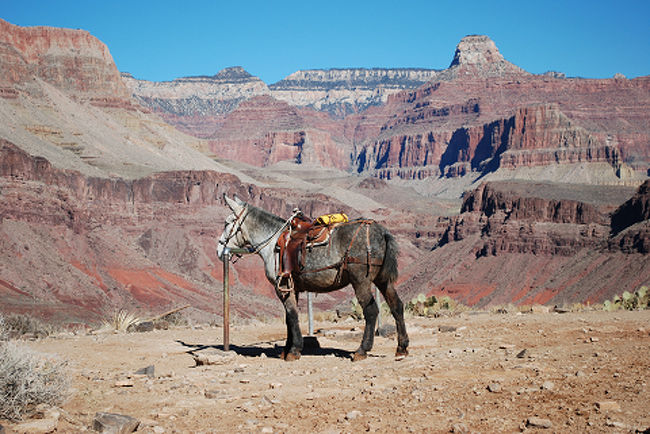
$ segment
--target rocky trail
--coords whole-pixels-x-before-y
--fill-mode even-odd
[[[318,348],[312,345],[296,363],[279,360],[280,346],[284,345],[285,327],[282,322],[238,324],[231,328],[231,352],[221,352],[222,328],[206,325],[140,333],[75,335],[61,334],[27,344],[35,350],[55,354],[68,361],[72,387],[70,398],[61,408],[48,412],[50,427],[59,432],[90,432],[97,412],[124,414],[139,420],[138,433],[202,432],[515,432],[547,429],[551,432],[644,432],[650,428],[648,373],[650,369],[650,311],[618,312],[587,311],[566,313],[507,313],[467,312],[440,318],[407,318],[407,325],[411,340],[410,355],[401,361],[394,358],[395,336],[378,336],[370,358],[352,364],[349,354],[358,347],[363,324],[350,319],[340,322],[316,322]],[[8,432],[22,432],[25,426],[2,422]],[[197,365],[190,351],[211,364]],[[391,326],[386,325],[381,330],[390,332]]]

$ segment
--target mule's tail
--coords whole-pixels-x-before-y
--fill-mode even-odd
[[[398,277],[398,265],[399,247],[396,240],[388,230],[384,228],[384,236],[386,243],[386,249],[383,263],[378,276],[380,281],[388,283],[394,283]]]

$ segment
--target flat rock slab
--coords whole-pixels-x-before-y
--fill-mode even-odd
[[[526,427],[540,428],[544,429],[548,429],[552,428],[553,425],[551,421],[547,419],[536,417],[529,417],[526,422]]]
[[[138,428],[140,421],[130,416],[110,413],[97,412],[93,421],[93,430],[103,433],[118,434],[126,434],[134,432]]]
[[[212,349],[210,350],[205,350],[198,353],[192,353],[196,366],[209,365],[221,365],[233,362],[236,357],[236,353],[233,351],[224,351],[216,349]]]
[[[22,433],[43,434],[55,432],[57,428],[58,420],[54,418],[48,418],[46,419],[39,419],[32,421],[21,423],[12,427],[12,430],[9,432]],[[0,433],[4,433],[5,431],[0,425]]]

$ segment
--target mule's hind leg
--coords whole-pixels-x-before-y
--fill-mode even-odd
[[[285,310],[285,317],[287,328],[287,337],[285,347],[281,356],[285,361],[292,361],[297,360],[300,358],[303,347],[303,339],[300,329],[297,302],[297,294],[295,291],[281,296]]]
[[[398,346],[396,352],[396,356],[404,356],[408,355],[408,348],[409,340],[404,320],[403,304],[396,291],[392,282],[374,282],[384,297],[390,309],[391,313],[395,320],[398,339]]]
[[[374,342],[374,336],[377,317],[379,311],[371,290],[371,281],[363,281],[359,282],[353,283],[355,294],[359,303],[362,308],[365,321],[365,325],[364,332],[361,344],[353,356],[353,361],[357,361],[365,359],[367,356],[367,352],[371,350]]]

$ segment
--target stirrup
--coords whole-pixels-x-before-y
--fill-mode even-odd
[[[278,275],[276,279],[276,289],[281,292],[291,292],[294,288],[294,283],[291,273],[283,275]]]

